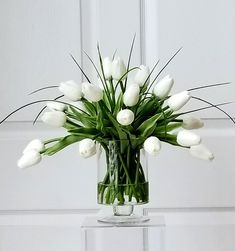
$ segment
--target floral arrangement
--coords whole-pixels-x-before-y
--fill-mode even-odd
[[[161,142],[165,142],[175,146],[182,147],[189,151],[192,156],[211,161],[215,157],[201,142],[201,137],[190,130],[200,128],[204,125],[201,119],[187,115],[193,112],[214,107],[223,112],[234,122],[232,118],[219,107],[228,103],[214,104],[192,95],[193,90],[229,84],[225,83],[216,84],[192,88],[172,95],[170,93],[175,81],[168,75],[159,80],[159,76],[180,50],[173,55],[160,71],[155,74],[155,69],[159,60],[151,70],[147,66],[131,67],[130,62],[134,41],[133,39],[127,65],[119,57],[103,58],[98,45],[99,67],[88,57],[97,72],[98,80],[94,84],[71,54],[72,58],[87,80],[79,85],[72,80],[53,86],[48,86],[37,90],[32,93],[51,88],[57,88],[61,95],[52,100],[39,100],[25,105],[12,112],[5,118],[0,123],[17,111],[33,104],[42,103],[47,103],[37,117],[46,109],[41,118],[44,123],[56,127],[62,127],[66,129],[68,134],[62,137],[47,140],[35,139],[30,142],[23,151],[23,155],[18,161],[19,168],[25,168],[39,163],[44,155],[50,156],[55,154],[70,145],[79,142],[78,151],[82,157],[87,158],[95,154],[97,149],[96,142],[100,143],[106,153],[110,150],[110,140],[119,140],[118,150],[120,155],[118,160],[123,170],[123,178],[129,184],[135,184],[141,180],[143,185],[145,180],[138,154],[141,148],[151,155],[158,155],[161,148]],[[204,102],[207,106],[184,112],[180,112],[181,108],[186,105],[191,98]],[[143,187],[140,185],[133,188],[132,194],[138,202],[146,200]],[[101,186],[99,193],[102,203],[104,190]],[[106,203],[111,203],[112,199],[106,197]],[[66,97],[66,101],[60,101],[62,97]],[[130,84],[130,75],[134,76]],[[107,176],[104,184],[108,183]],[[122,202],[119,195],[119,202]]]

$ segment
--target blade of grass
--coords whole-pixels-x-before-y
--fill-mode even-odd
[[[39,112],[35,118],[33,122],[33,126],[35,124],[39,117],[42,113],[47,107],[48,106],[44,106]],[[63,95],[61,95],[57,97],[53,100],[57,100],[65,96]]]
[[[155,78],[154,78],[152,82],[149,86],[147,90],[148,93],[150,89],[158,77],[162,72],[169,64],[181,50],[182,48],[182,47],[178,49],[173,55],[166,63],[158,73]]]
[[[132,41],[130,50],[128,58],[127,67],[127,72],[129,70],[131,58],[132,54],[135,41],[136,35],[136,33],[135,33],[133,38]],[[127,82],[127,78],[126,77],[124,85],[124,89],[126,89]]]
[[[204,107],[195,109],[193,110],[191,110],[177,114],[173,114],[178,116],[176,116],[176,117],[186,114],[195,112],[208,109],[215,107],[217,107],[230,104],[235,103],[233,102],[223,102],[225,103],[221,103],[217,104]]]
[[[71,57],[82,73],[85,77],[90,84],[91,82],[90,80],[84,71],[81,67],[73,56],[74,55],[70,54]]]
[[[223,82],[225,83],[209,84],[211,85],[200,86],[188,89],[188,91],[192,91],[200,89],[209,88],[214,87],[228,85],[232,83],[230,82]]]
[[[23,109],[32,105],[40,103],[53,101],[56,102],[68,105],[74,107],[74,108],[79,110],[83,112],[84,112],[84,111],[75,106],[68,103],[67,102],[57,101],[49,99],[45,99],[43,100],[37,100],[26,104],[20,107],[8,114],[5,118],[0,121],[0,125],[1,124],[5,121],[11,116],[17,112]],[[91,116],[88,114],[87,114],[87,115]]]
[[[235,120],[225,111],[219,107],[218,107],[212,103],[204,99],[198,97],[192,96],[192,98],[208,104],[217,109],[223,113],[235,124]]]
[[[37,89],[28,94],[28,95],[32,95],[33,94],[41,91],[47,89],[60,87],[57,85],[51,85],[53,86],[48,86]]]

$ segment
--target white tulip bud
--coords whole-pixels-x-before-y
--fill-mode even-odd
[[[155,136],[151,136],[145,140],[144,143],[144,150],[151,155],[157,155],[159,152],[161,148],[161,144],[160,140],[156,137]]]
[[[127,106],[131,107],[137,104],[139,100],[139,96],[140,88],[138,84],[131,84],[126,90],[123,96],[123,103]]]
[[[135,80],[135,84],[136,82],[139,86],[143,86],[145,83],[148,84],[150,79],[148,79],[148,80],[147,79],[149,75],[150,73],[150,71],[148,66],[141,65],[140,67],[139,65],[139,69],[138,69],[134,79]],[[146,82],[146,80],[148,81]]]
[[[180,109],[189,101],[191,97],[188,91],[184,91],[182,92],[181,92],[177,94],[171,96],[168,100],[168,106],[169,106],[171,110],[176,111]]]
[[[87,83],[89,82],[86,82],[82,83],[82,91],[84,95],[84,99],[85,97],[88,101],[93,102],[97,102],[101,100],[103,96],[103,90],[99,87],[93,84]]]
[[[79,153],[82,157],[87,158],[95,154],[96,152],[96,145],[94,141],[90,139],[87,138],[82,140],[79,143]]]
[[[183,123],[182,126],[183,128],[188,130],[193,129],[198,129],[204,126],[204,124],[202,120],[198,118],[189,116],[186,117],[186,115],[183,119]]]
[[[170,92],[172,88],[174,83],[174,79],[172,78],[168,75],[166,76],[158,82],[157,83],[154,88],[153,91],[154,95],[158,98],[161,99],[165,99],[163,98],[167,97]]]
[[[209,149],[202,144],[198,144],[198,145],[191,146],[189,150],[192,156],[193,156],[200,159],[207,160],[213,160],[214,158],[213,152],[212,154],[209,150]]]
[[[62,82],[59,87],[59,89],[66,97],[72,101],[76,101],[81,99],[82,95],[81,85],[79,85],[72,80],[64,82]]]
[[[39,139],[35,139],[31,141],[30,141],[25,148],[24,147],[23,154],[24,154],[29,151],[34,150],[39,152],[45,149],[45,146],[43,141]]]
[[[67,105],[64,104],[59,102],[53,101],[48,101],[46,104],[47,108],[48,108],[52,111],[62,111],[66,110],[67,106]]]
[[[29,150],[31,151],[28,151],[18,160],[17,165],[19,168],[25,168],[38,164],[41,160],[41,155],[38,151],[34,150]]]
[[[112,75],[113,79],[119,80],[126,72],[126,67],[123,61],[123,60],[118,57],[114,59],[112,63]],[[126,77],[125,75],[124,79]]]
[[[122,109],[124,110],[119,111],[117,115],[117,121],[122,125],[126,126],[131,124],[134,120],[134,114],[131,110],[127,109]]]
[[[193,145],[198,145],[201,141],[201,140],[200,136],[190,131],[186,130],[182,130],[178,132],[177,137],[177,143],[182,146],[189,147]]]
[[[103,67],[105,79],[110,79],[112,75],[112,61],[109,57],[105,57],[102,61],[103,65]]]
[[[42,116],[41,120],[45,123],[55,127],[60,127],[64,126],[64,125],[66,121],[66,117],[65,113],[64,113],[60,111],[52,111],[48,112],[45,112]]]

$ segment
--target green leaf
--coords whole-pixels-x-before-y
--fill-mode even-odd
[[[57,142],[57,143],[50,147],[46,149],[44,153],[42,154],[50,156],[58,152],[68,146],[85,138],[80,136],[74,135],[69,135],[67,136],[66,136]]]
[[[96,126],[96,121],[94,117],[86,115],[85,113],[80,112],[74,108],[72,107],[70,107],[72,113],[66,112],[66,115],[69,117],[81,122],[84,126],[89,127],[94,127],[95,124]]]
[[[87,134],[89,137],[89,135],[93,136],[91,135],[95,135],[99,134],[99,131],[98,130],[94,128],[89,128],[82,127],[78,128],[69,130],[69,133],[74,134]]]
[[[115,105],[114,111],[114,115],[115,117],[117,113],[121,110],[123,103],[123,94],[122,91],[119,95],[119,96]]]
[[[157,126],[155,129],[156,132],[161,132],[159,133],[164,132],[169,132],[182,126],[182,122],[176,122],[178,123],[174,123],[168,124],[166,127],[165,125],[161,126]]]
[[[120,141],[121,139],[120,143],[120,147],[121,153],[124,153],[126,148],[128,147],[129,143],[127,136],[127,135],[122,129],[118,122],[114,119],[112,115],[108,112],[107,114],[109,118],[116,130],[118,134]]]
[[[154,130],[156,126],[156,122],[163,116],[161,112],[160,114],[157,114],[153,116],[147,120],[142,123],[142,124],[136,129],[140,132],[141,136],[146,137],[148,137]]]
[[[97,118],[96,129],[100,131],[103,131],[104,126],[103,123],[103,115],[102,108],[99,106],[102,106],[102,104],[97,103]]]
[[[85,107],[89,114],[91,114],[93,116],[97,115],[96,114],[96,110],[93,104],[86,100],[84,100],[82,101]]]

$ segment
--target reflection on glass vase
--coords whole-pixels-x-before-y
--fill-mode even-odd
[[[132,140],[131,141],[127,140],[107,140],[99,143],[97,151],[98,161],[98,178],[97,199],[99,204],[112,205],[113,209],[114,215],[109,217],[105,217],[99,220],[106,222],[115,223],[128,222],[138,222],[148,220],[145,217],[137,216],[133,214],[134,205],[138,205],[148,203],[149,197],[149,191],[147,167],[147,159],[144,151],[139,143],[138,139]]]

